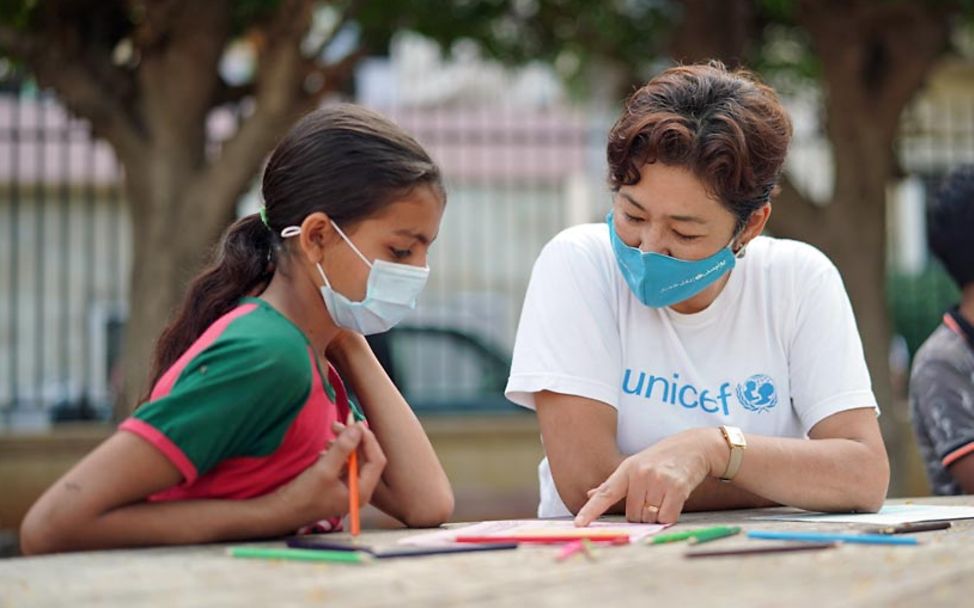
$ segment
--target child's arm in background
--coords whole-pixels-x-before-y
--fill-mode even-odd
[[[358,397],[367,417],[369,428],[374,432],[389,461],[371,501],[374,505],[411,527],[433,527],[445,522],[452,514],[454,503],[452,490],[448,479],[419,421],[397,388],[382,368],[364,337],[344,330],[328,347],[327,356],[335,365],[340,375]]]
[[[198,500],[147,502],[146,496],[181,483],[182,476],[173,464],[157,449],[141,438],[127,432],[117,432],[71,469],[32,506],[22,524],[20,542],[24,554],[137,546],[189,544],[284,535],[310,522],[346,513],[348,502],[347,487],[342,480],[343,468],[350,452],[357,448],[362,459],[360,470],[360,489],[366,499],[373,491],[381,475],[385,459],[374,435],[359,424],[342,433],[327,452],[314,464],[292,481],[270,494],[247,500]]]

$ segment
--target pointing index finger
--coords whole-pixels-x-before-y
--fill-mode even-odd
[[[626,478],[617,470],[592,494],[576,516],[574,522],[577,527],[586,527],[616,503],[626,496],[627,487]]]

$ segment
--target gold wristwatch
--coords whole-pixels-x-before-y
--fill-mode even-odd
[[[740,467],[743,457],[743,453],[747,446],[746,440],[741,429],[737,427],[724,425],[719,427],[722,434],[730,449],[730,455],[727,467],[720,479],[722,482],[730,482],[736,475]]]

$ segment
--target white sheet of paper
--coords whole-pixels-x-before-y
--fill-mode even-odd
[[[578,531],[571,519],[560,520],[542,519],[540,520],[509,520],[487,521],[474,524],[410,536],[399,540],[400,544],[420,546],[454,545],[456,536],[506,536],[512,534],[528,534],[534,532],[549,534],[557,530]],[[601,530],[611,530],[629,534],[631,542],[636,542],[667,527],[659,524],[641,524],[602,522],[591,523],[589,528]]]
[[[893,525],[938,520],[970,519],[974,517],[974,507],[937,505],[908,504],[904,505],[884,505],[878,513],[865,513],[861,514],[847,513],[822,513],[792,514],[756,517],[753,519],[760,520],[824,523],[857,523],[879,525]]]

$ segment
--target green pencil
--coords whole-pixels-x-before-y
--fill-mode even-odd
[[[688,539],[688,544],[699,544],[735,535],[741,532],[741,527],[726,527],[722,529],[716,528],[699,532]]]
[[[741,529],[728,526],[712,526],[714,527],[703,528],[667,534],[658,535],[650,537],[649,544],[659,544],[682,541],[697,537],[701,535],[710,535],[717,534],[716,538],[726,535],[728,530],[736,530],[730,534],[737,534]]]
[[[371,557],[361,552],[351,551],[281,548],[243,547],[232,547],[228,549],[228,554],[234,557],[241,558],[273,559],[284,560],[334,562],[351,563],[365,563],[371,561]]]

